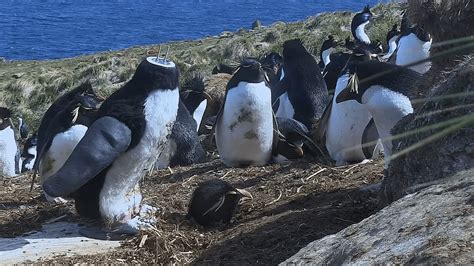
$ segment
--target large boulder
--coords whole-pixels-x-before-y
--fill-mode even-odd
[[[431,94],[419,110],[401,120],[392,130],[393,135],[412,133],[407,136],[393,141],[394,157],[390,164],[383,182],[384,196],[388,203],[403,197],[412,186],[436,180],[450,176],[458,171],[474,167],[474,58],[467,59],[452,71],[446,80],[432,90]]]
[[[327,236],[308,245],[282,264],[299,265],[305,264],[320,265],[361,264],[359,265],[392,263],[396,264],[451,264],[472,265],[474,261],[474,253],[472,249],[474,226],[474,169],[463,171],[448,179],[405,197],[393,203],[372,216],[333,235]]]

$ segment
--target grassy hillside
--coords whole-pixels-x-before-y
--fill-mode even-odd
[[[43,114],[55,98],[75,86],[89,79],[102,96],[106,96],[123,85],[132,75],[137,64],[146,56],[158,54],[159,45],[136,47],[118,51],[112,51],[66,59],[47,61],[12,61],[0,62],[0,106],[8,106],[21,115],[36,129]],[[350,35],[350,23],[353,13],[347,12],[323,13],[322,15],[310,17],[303,21],[288,23],[277,22],[270,26],[251,30],[242,29],[235,32],[224,32],[217,36],[203,38],[198,40],[174,42],[162,45],[163,51],[170,47],[170,57],[179,67],[182,73],[181,79],[197,71],[205,75],[211,74],[211,69],[219,63],[230,63],[238,61],[242,57],[247,56],[258,57],[272,51],[281,52],[283,41],[293,38],[301,38],[309,50],[317,56],[322,43],[328,34],[332,34],[337,39],[342,40]],[[381,16],[368,27],[369,36],[374,40],[379,39],[384,42],[386,33],[392,25],[399,22],[402,7],[397,4],[386,4],[374,6],[373,13]]]

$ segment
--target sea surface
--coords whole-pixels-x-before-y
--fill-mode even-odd
[[[354,11],[360,10],[367,4],[374,5],[380,0],[328,0],[324,1],[314,0],[192,0],[32,0],[0,0],[0,56],[10,60],[55,59],[94,53],[102,51],[122,49],[134,46],[155,44],[169,41],[195,39],[209,35],[216,35],[224,31],[235,31],[240,28],[249,28],[257,18],[266,26],[279,21],[289,22],[301,20],[325,11],[349,10]]]

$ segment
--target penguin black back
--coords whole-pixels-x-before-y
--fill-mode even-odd
[[[321,70],[313,57],[305,48],[300,40],[294,39],[285,42],[283,46],[284,70],[286,74],[283,81],[288,84],[287,89],[288,95],[295,109],[295,113],[293,118],[301,122],[311,129],[316,119],[320,118],[329,100],[328,95],[327,87],[323,77],[321,74]]]
[[[357,77],[360,83],[358,85],[358,92],[354,92],[350,90],[345,90],[338,95],[337,94],[336,102],[341,102],[342,99],[354,99],[362,103],[362,96],[366,90],[372,86],[377,85],[387,88],[393,91],[398,92],[410,98],[416,97],[416,86],[421,80],[422,76],[418,73],[410,69],[395,65],[376,61],[368,61],[366,62],[354,62],[349,65],[345,71],[350,74],[357,73]],[[382,72],[387,72],[387,74],[380,76],[373,76]],[[350,94],[345,94],[350,92]]]
[[[136,146],[143,135],[146,124],[143,110],[145,102],[149,93],[154,90],[161,89],[171,89],[178,88],[179,70],[175,67],[165,67],[152,64],[144,59],[138,66],[134,75],[130,81],[120,89],[115,92],[108,98],[104,101],[98,113],[97,118],[108,116],[115,118],[125,124],[132,132],[132,139],[129,148],[130,149]]]
[[[241,195],[228,183],[219,179],[214,179],[200,183],[198,187],[193,193],[190,203],[188,212],[188,216],[192,217],[195,221],[204,226],[210,226],[219,223],[229,223],[234,213],[236,212]]]

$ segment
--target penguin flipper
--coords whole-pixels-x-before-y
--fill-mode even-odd
[[[331,112],[333,101],[333,95],[329,95],[329,102],[324,111],[319,122],[317,127],[315,131],[315,135],[317,142],[322,143],[324,143],[325,136]]]
[[[86,133],[62,167],[53,175],[43,182],[43,190],[49,195],[56,197],[62,197],[70,194],[78,189],[96,176],[103,170],[114,162],[116,158],[123,154],[127,149],[131,142],[131,131],[125,124],[114,118],[106,116],[98,119],[90,126]]]
[[[362,149],[364,154],[367,159],[369,159],[373,158],[374,154],[377,144],[377,140],[379,139],[379,135],[373,118],[372,118],[364,130],[362,137]]]

